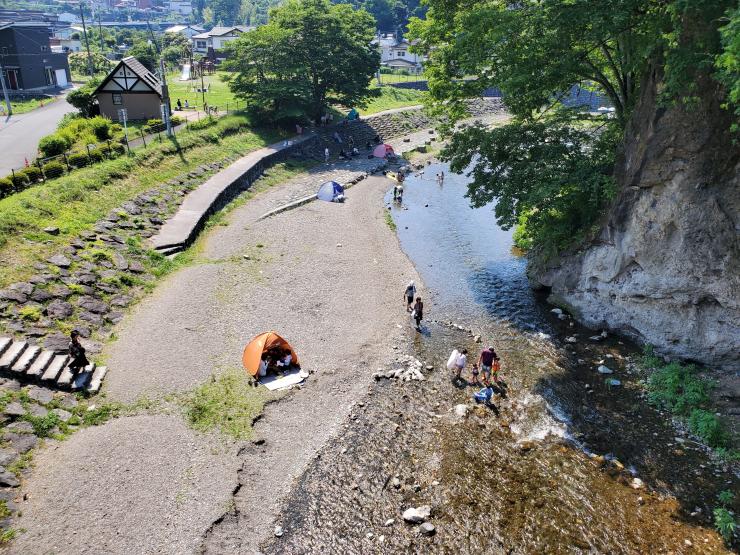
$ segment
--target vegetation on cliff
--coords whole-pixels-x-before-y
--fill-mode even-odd
[[[514,119],[508,126],[492,130],[472,126],[456,133],[443,154],[456,172],[473,165],[473,181],[469,187],[470,202],[477,207],[497,199],[496,218],[505,229],[524,221],[518,235],[522,243],[546,253],[558,252],[587,234],[607,208],[616,186],[613,169],[620,143],[630,139],[629,119],[640,99],[642,81],[651,71],[661,75],[662,105],[695,103],[701,87],[713,87],[730,111],[738,106],[738,15],[735,1],[674,0],[667,2],[611,0],[597,3],[581,0],[566,2],[555,0],[513,2],[502,0],[430,0],[427,20],[412,20],[409,34],[420,41],[418,48],[430,53],[427,70],[432,108],[459,120],[465,113],[464,99],[493,86],[501,88]],[[602,116],[598,124],[584,111],[566,107],[567,95],[575,84],[604,96],[614,108],[613,117]]]

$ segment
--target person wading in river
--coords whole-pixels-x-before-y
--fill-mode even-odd
[[[413,307],[412,316],[415,321],[416,325],[416,331],[420,330],[420,324],[423,317],[423,303],[421,297],[417,297],[416,302]]]
[[[89,363],[86,357],[86,352],[84,347],[80,344],[79,339],[80,334],[77,330],[73,330],[70,335],[71,339],[69,346],[69,355],[71,359],[69,367],[75,375],[76,374],[86,367]]]
[[[488,386],[491,382],[492,371],[495,366],[497,370],[493,372],[494,381],[498,382],[497,372],[499,367],[499,358],[494,349],[493,346],[489,346],[481,352],[478,360],[478,364],[481,369],[484,384]]]
[[[416,294],[416,290],[415,286],[414,281],[410,281],[406,288],[404,295],[406,302],[406,308],[407,312],[411,312],[411,306],[414,301],[414,298]]]

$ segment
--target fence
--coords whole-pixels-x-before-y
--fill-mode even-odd
[[[47,179],[54,179],[81,168],[106,160],[116,158],[126,153],[131,154],[132,149],[145,148],[153,143],[163,143],[166,137],[166,124],[160,123],[141,127],[129,127],[127,136],[117,139],[110,139],[97,143],[86,144],[84,149],[67,150],[58,155],[36,159],[25,166],[11,169],[11,173],[0,178],[0,199],[39,183],[45,183]],[[217,117],[238,111],[239,103],[227,103],[225,112],[217,111],[217,107],[209,108],[208,113],[196,111],[195,118],[190,117],[172,127],[173,137],[184,131],[189,131],[192,125],[203,129],[203,124],[195,124],[208,118],[212,121]]]

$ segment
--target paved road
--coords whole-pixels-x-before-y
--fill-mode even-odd
[[[40,138],[55,131],[58,123],[64,115],[75,110],[63,97],[43,107],[24,114],[0,118],[0,178],[14,170],[23,167],[25,157],[30,161],[36,156],[38,143]]]

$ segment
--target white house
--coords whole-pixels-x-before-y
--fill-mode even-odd
[[[204,32],[203,28],[197,26],[187,25],[175,25],[168,28],[163,32],[168,33],[178,33],[183,35],[189,39],[196,35]]]
[[[381,54],[381,65],[395,69],[405,69],[415,71],[420,71],[426,58],[424,56],[410,52],[411,43],[405,39],[398,40],[394,35],[382,35],[373,41],[377,44]]]
[[[191,14],[193,10],[192,5],[190,0],[168,0],[165,4],[166,9],[170,12],[186,16]]]
[[[73,25],[55,30],[50,40],[52,51],[65,52],[79,52],[82,47],[81,36],[82,38],[83,28]]]
[[[239,26],[233,26],[231,27],[215,27],[209,31],[192,36],[191,40],[193,44],[193,51],[205,54],[211,48],[216,51],[221,49],[229,42],[234,40],[239,37],[242,33],[250,31],[255,27]]]

